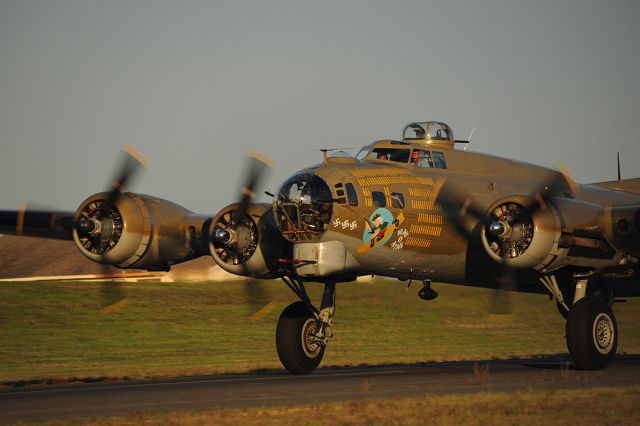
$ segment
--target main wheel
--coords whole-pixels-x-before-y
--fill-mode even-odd
[[[316,319],[303,302],[299,301],[291,304],[285,308],[280,317],[277,325],[276,334],[276,345],[279,358],[284,367],[293,374],[306,374],[310,373],[317,368],[322,359],[324,353],[325,347],[313,341],[310,337],[316,331]]]
[[[612,360],[616,352],[618,335],[617,324],[612,309],[605,301],[588,296],[581,299],[572,306],[569,312],[566,325],[566,340],[568,349],[578,368],[586,370],[604,369]]]

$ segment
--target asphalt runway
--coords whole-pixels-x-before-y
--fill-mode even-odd
[[[500,391],[509,392],[534,389],[563,389],[637,385],[640,381],[640,355],[619,356],[605,371],[580,371],[572,368],[566,358],[539,358],[499,361],[451,362],[355,368],[335,368],[321,369],[310,375],[296,376],[281,371],[256,374],[241,374],[193,377],[152,381],[129,381],[89,384],[74,384],[38,387],[8,388],[0,391],[0,422],[77,419],[92,417],[130,415],[143,412],[150,412],[269,406],[280,406],[378,398],[406,397],[435,394],[471,393],[482,391]]]

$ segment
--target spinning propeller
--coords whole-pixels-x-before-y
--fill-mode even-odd
[[[103,264],[101,278],[109,278],[112,274],[111,268],[107,263],[107,253],[115,247],[123,232],[123,222],[116,206],[125,189],[131,182],[142,166],[146,165],[146,161],[140,153],[131,147],[125,146],[123,150],[123,157],[120,163],[120,170],[116,175],[105,199],[94,201],[83,207],[78,213],[48,209],[28,209],[24,203],[18,211],[8,210],[0,210],[0,232],[5,232],[13,234],[64,240],[74,240],[74,233],[77,238],[76,243],[93,256],[93,260]],[[124,294],[117,283],[108,284],[103,282],[102,289],[103,306],[108,306],[125,299]]]
[[[496,277],[497,287],[492,298],[490,313],[495,314],[508,314],[512,312],[512,303],[509,292],[517,289],[516,269],[510,265],[510,260],[524,254],[533,239],[534,225],[532,218],[537,211],[549,209],[549,198],[568,193],[573,196],[577,190],[577,185],[565,169],[551,174],[540,182],[532,192],[534,198],[526,205],[506,201],[496,206],[488,212],[468,197],[463,195],[449,184],[443,192],[444,180],[438,182],[434,197],[442,208],[446,216],[454,226],[457,232],[468,242],[479,236],[474,229],[480,229],[486,239],[490,257],[499,264],[499,269]],[[469,228],[470,223],[474,224],[473,228]]]
[[[118,201],[128,186],[139,173],[141,169],[147,166],[146,158],[131,146],[124,145],[118,171],[112,183],[106,200],[93,202],[83,208],[78,219],[74,225],[80,242],[85,249],[100,256],[98,262],[102,265],[103,277],[109,277],[111,268],[106,261],[106,255],[117,243],[122,233],[122,219],[116,207]],[[110,282],[104,281],[101,285],[102,302],[104,311],[117,304],[126,304],[126,295],[119,282],[115,281]]]
[[[217,255],[224,261],[240,267],[240,275],[244,275],[246,268],[246,263],[257,249],[259,238],[259,231],[257,225],[249,214],[249,207],[252,201],[256,199],[258,189],[272,164],[272,160],[265,155],[255,152],[250,152],[247,156],[245,169],[246,173],[239,192],[240,196],[235,208],[224,213],[218,220],[211,236]],[[257,310],[270,302],[262,284],[248,277],[244,284],[244,292],[252,310]]]

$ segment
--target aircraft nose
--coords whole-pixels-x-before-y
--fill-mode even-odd
[[[276,217],[276,222],[283,236],[293,242],[318,240],[323,232],[328,228],[333,210],[333,198],[331,190],[326,181],[316,174],[309,172],[302,172],[292,176],[281,186],[274,200],[274,213]]]

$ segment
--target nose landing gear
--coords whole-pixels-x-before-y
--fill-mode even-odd
[[[315,370],[322,360],[327,343],[333,335],[333,331],[335,308],[335,281],[328,280],[325,284],[320,310],[314,307],[308,296],[302,281],[296,281],[292,279],[282,278],[289,288],[302,300],[293,303],[286,307],[279,318],[276,330],[276,346],[279,358],[285,368],[293,374],[308,374]]]
[[[325,349],[325,345],[314,338],[317,328],[317,321],[314,315],[305,305],[301,300],[288,305],[282,313],[278,321],[276,332],[276,345],[279,358],[285,368],[292,373],[297,374],[306,374],[310,373],[317,368],[323,357]]]

